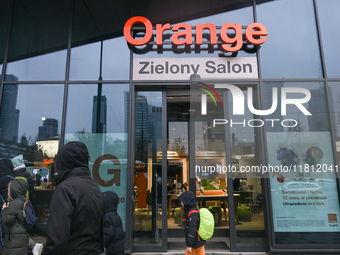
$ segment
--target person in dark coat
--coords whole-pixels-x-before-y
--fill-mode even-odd
[[[122,221],[120,217],[117,212],[119,200],[118,196],[115,192],[111,191],[103,192],[104,206],[104,220],[103,224],[104,236],[104,241],[107,255],[123,255],[124,253],[125,233],[122,225]]]
[[[197,207],[196,198],[195,194],[191,191],[186,191],[178,197],[185,211],[184,213],[185,227],[186,249],[186,255],[190,254],[194,254],[201,255],[205,254],[204,245],[207,242],[201,238],[198,233],[200,221],[199,213]]]
[[[48,255],[77,255],[82,254],[93,255],[98,254],[101,226],[103,215],[103,198],[99,186],[91,176],[88,166],[89,154],[86,145],[83,143],[74,141],[66,144],[60,149],[55,159],[56,171],[54,181],[56,188],[51,198],[49,210],[49,215],[46,232],[47,240],[43,254]]]
[[[13,165],[11,160],[9,159],[1,159],[0,162],[0,196],[1,194],[0,203],[0,212],[1,214],[3,204],[6,203],[8,195],[8,186],[9,182],[13,180],[15,175],[13,169]],[[0,240],[1,238],[0,245],[0,253],[1,251],[4,243],[5,231],[5,227],[1,221],[0,230]]]
[[[4,204],[2,208],[2,222],[6,227],[5,243],[3,248],[2,255],[20,255],[27,254],[28,252],[29,233],[27,233],[24,227],[23,207],[26,196],[28,185],[27,181],[20,179],[14,179],[9,183],[8,190],[8,203]]]
[[[7,200],[8,192],[8,186],[9,182],[13,180],[15,176],[13,169],[14,168],[11,160],[9,159],[1,159],[0,162],[0,194],[5,202]],[[1,206],[0,208],[2,208],[3,202],[1,198],[0,199]]]
[[[13,164],[14,168],[15,177],[21,176],[22,177],[26,178],[28,184],[29,197],[30,199],[34,190],[34,184],[33,179],[30,173],[26,171],[26,167],[24,162],[23,155],[21,154],[15,157],[11,160]]]

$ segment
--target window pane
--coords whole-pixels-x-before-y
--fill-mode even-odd
[[[36,211],[38,222],[32,234],[44,238],[43,234],[46,228],[48,217],[48,209],[52,192],[52,183],[54,175],[54,167],[53,162],[58,150],[62,111],[63,89],[63,85],[34,85],[4,84],[3,99],[1,104],[0,119],[0,158],[12,158],[22,153],[26,167],[26,171],[32,175],[34,182],[34,192],[31,194],[30,199]],[[15,80],[15,77],[6,76],[6,81]],[[39,171],[40,177],[34,176]]]
[[[58,0],[50,1],[35,1],[28,4],[23,1],[15,1],[15,5],[8,59],[8,73],[17,76],[19,80],[61,80],[65,79],[66,60],[66,50],[67,46],[71,6],[71,2],[65,5],[63,9],[57,8],[60,4]]]
[[[5,140],[14,143],[21,143],[24,141],[29,145],[34,146],[36,141],[41,137],[50,139],[59,136],[60,132],[63,92],[63,85],[31,85],[9,84],[4,84],[3,97],[1,108],[0,124],[1,130],[1,140]],[[53,131],[49,131],[49,129],[44,129],[44,124],[51,122],[50,120],[53,120]],[[15,80],[15,77],[7,75],[5,81]],[[8,158],[10,155],[6,155]]]
[[[126,193],[127,171],[127,162],[129,98],[128,84],[89,84],[85,85],[81,84],[69,85],[68,94],[68,100],[66,118],[65,143],[72,141],[80,141],[86,144],[90,155],[89,167],[93,177],[99,185],[102,192],[111,190],[117,193],[120,199],[120,203],[118,207],[118,213],[122,219],[125,230],[126,222]],[[100,95],[98,97],[98,88]]]
[[[319,78],[323,76],[322,72],[316,26],[313,2],[312,0],[302,0],[298,1],[290,0],[281,1],[274,1],[257,5],[257,13],[258,21],[266,26],[268,33],[267,40],[261,47],[260,53],[261,57],[261,69],[263,78]]]
[[[61,51],[55,52],[25,59],[12,62],[7,64],[7,74],[11,75],[15,75],[20,81],[45,80],[65,80],[66,58],[66,49]]]
[[[340,227],[337,222],[340,214],[338,191],[335,175],[336,169],[334,162],[327,106],[323,83],[313,82],[279,82],[275,83],[265,82],[264,87],[264,108],[269,109],[272,103],[272,89],[276,86],[279,95],[284,96],[284,89],[300,88],[309,89],[312,98],[307,102],[301,104],[299,108],[293,104],[287,106],[287,114],[283,116],[284,106],[279,98],[278,102],[279,106],[275,112],[267,117],[267,132],[268,164],[276,171],[270,170],[269,175],[270,179],[275,240],[275,244],[332,244],[332,238],[339,238]],[[302,92],[290,92],[285,96],[289,99],[295,99],[294,103],[306,96]],[[309,111],[311,115],[306,116],[302,109]]]
[[[116,24],[118,28],[117,17],[110,21],[110,10],[114,11],[115,5],[108,1],[103,2],[99,5],[90,1],[75,1],[75,7],[74,20],[72,34],[72,45],[70,69],[70,80],[98,80],[101,75],[103,80],[129,80],[129,75],[130,51],[124,36],[116,37],[107,35],[112,34],[115,26],[106,24]],[[100,13],[104,13],[108,15],[105,19],[106,23],[100,23],[101,17],[96,17]],[[101,60],[101,42],[99,38],[106,37],[103,41],[103,51]],[[95,8],[98,12],[94,13],[90,8],[95,4]],[[100,74],[100,65],[102,65],[102,74]],[[85,29],[87,33],[82,33]],[[124,23],[121,26],[123,29]]]
[[[140,91],[135,94],[136,101],[135,102],[135,130],[136,136],[135,140],[134,181],[134,201],[135,206],[133,212],[133,244],[136,246],[144,246],[149,245],[158,246],[162,245],[162,216],[166,215],[166,211],[162,206],[162,186],[166,184],[166,177],[162,175],[162,157],[158,155],[162,150],[162,91],[150,91],[148,92]]]
[[[339,78],[340,76],[339,70],[340,60],[340,54],[338,48],[338,43],[340,39],[340,34],[334,31],[340,31],[340,17],[338,14],[340,10],[340,2],[336,0],[326,0],[320,1],[318,0],[317,3],[320,23],[322,40],[325,59],[326,65],[327,76],[330,78]]]

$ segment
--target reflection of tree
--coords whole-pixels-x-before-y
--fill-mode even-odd
[[[119,139],[115,139],[108,134],[101,134],[99,137],[97,134],[93,134],[89,132],[86,132],[84,128],[83,130],[78,131],[73,134],[73,138],[69,140],[72,141],[79,141],[84,143],[89,148],[97,148],[98,146],[98,141],[102,141],[103,147],[103,152],[107,154],[113,154],[119,159],[126,159],[127,157],[127,140]],[[67,142],[69,141],[64,141]]]
[[[37,147],[35,142],[30,135],[27,139],[25,132],[23,135],[19,138],[19,142],[8,141],[3,139],[0,140],[0,158],[12,158],[17,155],[22,154],[25,160],[29,161],[27,162],[42,161],[43,157],[41,151],[37,150]]]
[[[180,138],[174,138],[169,145],[169,150],[173,151],[177,151],[180,155],[186,155],[188,151],[188,141]]]
[[[305,128],[302,124],[304,123],[301,121],[296,121],[297,123],[297,125],[293,127],[289,127],[287,131],[288,132],[302,132],[306,129]],[[292,126],[296,123],[292,121],[287,122],[289,123],[289,126]]]

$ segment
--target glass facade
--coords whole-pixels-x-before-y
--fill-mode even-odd
[[[0,158],[12,158],[20,153],[24,155],[27,171],[34,175],[39,171],[45,174],[35,181],[35,191],[32,201],[40,221],[32,236],[46,239],[44,233],[49,214],[48,207],[53,189],[54,159],[59,147],[70,141],[81,141],[86,144],[90,153],[89,165],[92,176],[103,191],[114,190],[121,200],[118,209],[126,235],[126,251],[166,251],[185,246],[182,220],[184,211],[178,200],[178,195],[187,189],[196,193],[198,206],[207,208],[213,213],[215,221],[215,235],[207,244],[206,249],[222,249],[234,251],[256,251],[308,249],[311,244],[316,248],[340,250],[338,243],[340,229],[338,223],[340,217],[338,171],[340,140],[340,116],[337,111],[340,99],[337,40],[339,2],[335,0],[278,0],[274,1],[246,0],[235,3],[215,3],[211,6],[190,2],[177,1],[181,12],[172,9],[165,3],[150,4],[114,3],[105,0],[100,4],[90,1],[37,1],[7,0],[0,3],[0,66],[2,71],[0,83]],[[189,92],[190,80],[168,80],[164,78],[153,81],[134,80],[134,59],[225,58],[247,57],[255,59],[259,69],[256,78],[201,80],[211,85],[230,84],[241,90],[245,100],[250,95],[249,86],[253,89],[249,100],[244,101],[244,115],[235,114],[235,101],[233,93],[220,90],[206,100],[209,117],[193,115],[192,108],[200,109],[202,96],[195,97]],[[188,46],[175,46],[170,42],[175,31],[166,31],[163,36],[164,46],[155,45],[155,34],[148,46],[130,47],[123,35],[123,26],[133,13],[147,17],[153,25],[186,23],[193,27],[197,24],[213,23],[217,28],[217,34],[221,33],[221,26],[226,23],[242,23],[243,47],[236,53],[224,52],[221,47],[221,35],[216,46],[209,45],[211,38],[206,30],[202,46],[195,45],[196,35],[193,28],[193,44]],[[246,26],[254,22],[262,23],[268,30],[267,40],[260,46],[250,45],[245,38]],[[207,175],[197,172],[197,167],[213,166],[233,166],[234,172]],[[241,172],[262,165],[277,167],[277,172]],[[233,120],[237,125],[214,126],[213,118],[223,120]],[[256,110],[249,108],[250,101],[257,110],[275,109],[268,115],[255,114]],[[236,30],[228,29],[227,34],[231,39],[236,36]],[[218,107],[217,93],[223,98]],[[158,13],[167,8],[164,18]],[[200,10],[192,10],[192,4]]]

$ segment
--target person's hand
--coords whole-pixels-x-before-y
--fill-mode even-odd
[[[3,203],[2,209],[4,209],[8,207],[9,203],[8,202],[4,204]]]
[[[188,253],[192,253],[192,248],[191,247],[187,247],[186,252]]]

